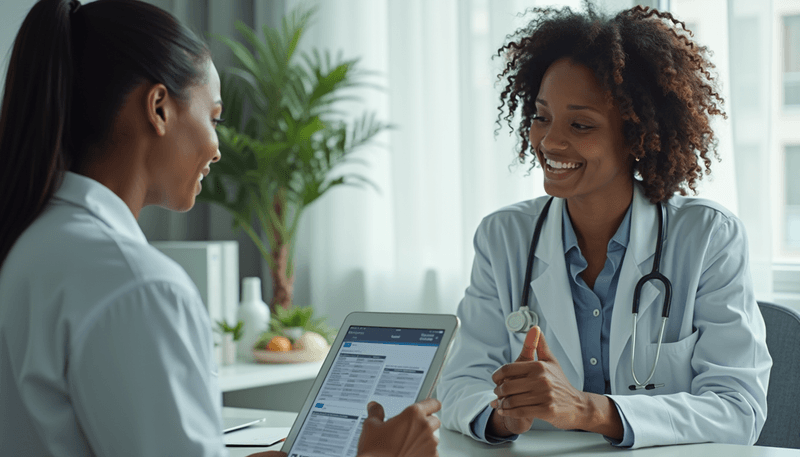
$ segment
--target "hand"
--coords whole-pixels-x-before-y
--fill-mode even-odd
[[[584,422],[587,399],[586,394],[574,388],[566,378],[558,362],[549,349],[539,327],[535,326],[527,334],[521,353],[515,362],[503,366],[491,376],[497,386],[494,391],[498,398],[490,403],[499,419],[492,422],[496,432],[503,432],[495,425],[501,425],[511,434],[520,434],[529,430],[534,418],[542,419],[561,429],[580,429]]]
[[[287,454],[281,451],[267,451],[258,453],[252,454],[251,454],[247,457],[287,457]]]
[[[370,402],[367,407],[368,411],[368,417],[364,422],[358,446],[358,457],[381,457],[386,456],[399,457],[403,456],[418,457],[438,456],[436,448],[438,444],[438,438],[432,433],[440,427],[440,420],[431,414],[441,410],[441,403],[435,399],[427,399],[410,406],[396,416],[385,422],[383,406],[376,402]]]

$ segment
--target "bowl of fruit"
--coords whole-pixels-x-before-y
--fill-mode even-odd
[[[269,331],[263,333],[253,348],[253,354],[256,361],[264,363],[290,363],[313,362],[321,360],[325,358],[330,348],[330,342],[334,339],[335,334],[333,329],[324,324],[322,319],[312,319],[313,310],[309,307],[298,307],[294,306],[287,309],[277,307],[277,311],[271,315]]]

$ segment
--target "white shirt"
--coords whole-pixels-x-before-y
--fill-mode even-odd
[[[192,281],[182,268],[148,244],[128,206],[108,188],[87,177],[67,172],[62,185],[45,210],[18,239],[0,270],[0,445],[3,455],[108,456],[227,456],[221,433],[221,396],[212,356],[213,346],[209,316]]]

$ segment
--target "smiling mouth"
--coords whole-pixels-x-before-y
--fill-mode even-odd
[[[552,173],[559,174],[566,173],[582,167],[583,164],[574,162],[564,162],[556,161],[551,159],[545,158],[545,167],[548,171]]]

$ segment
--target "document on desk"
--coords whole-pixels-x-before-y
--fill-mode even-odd
[[[289,453],[289,457],[355,457],[363,423],[367,416],[366,407],[369,401],[377,401],[384,407],[386,421],[415,402],[439,345],[440,333],[416,329],[350,328],[352,334],[346,337],[322,385]]]
[[[249,447],[262,446],[271,446],[279,443],[283,441],[290,431],[290,427],[251,427],[231,432],[224,435],[224,441],[226,446],[234,447],[243,446]]]

